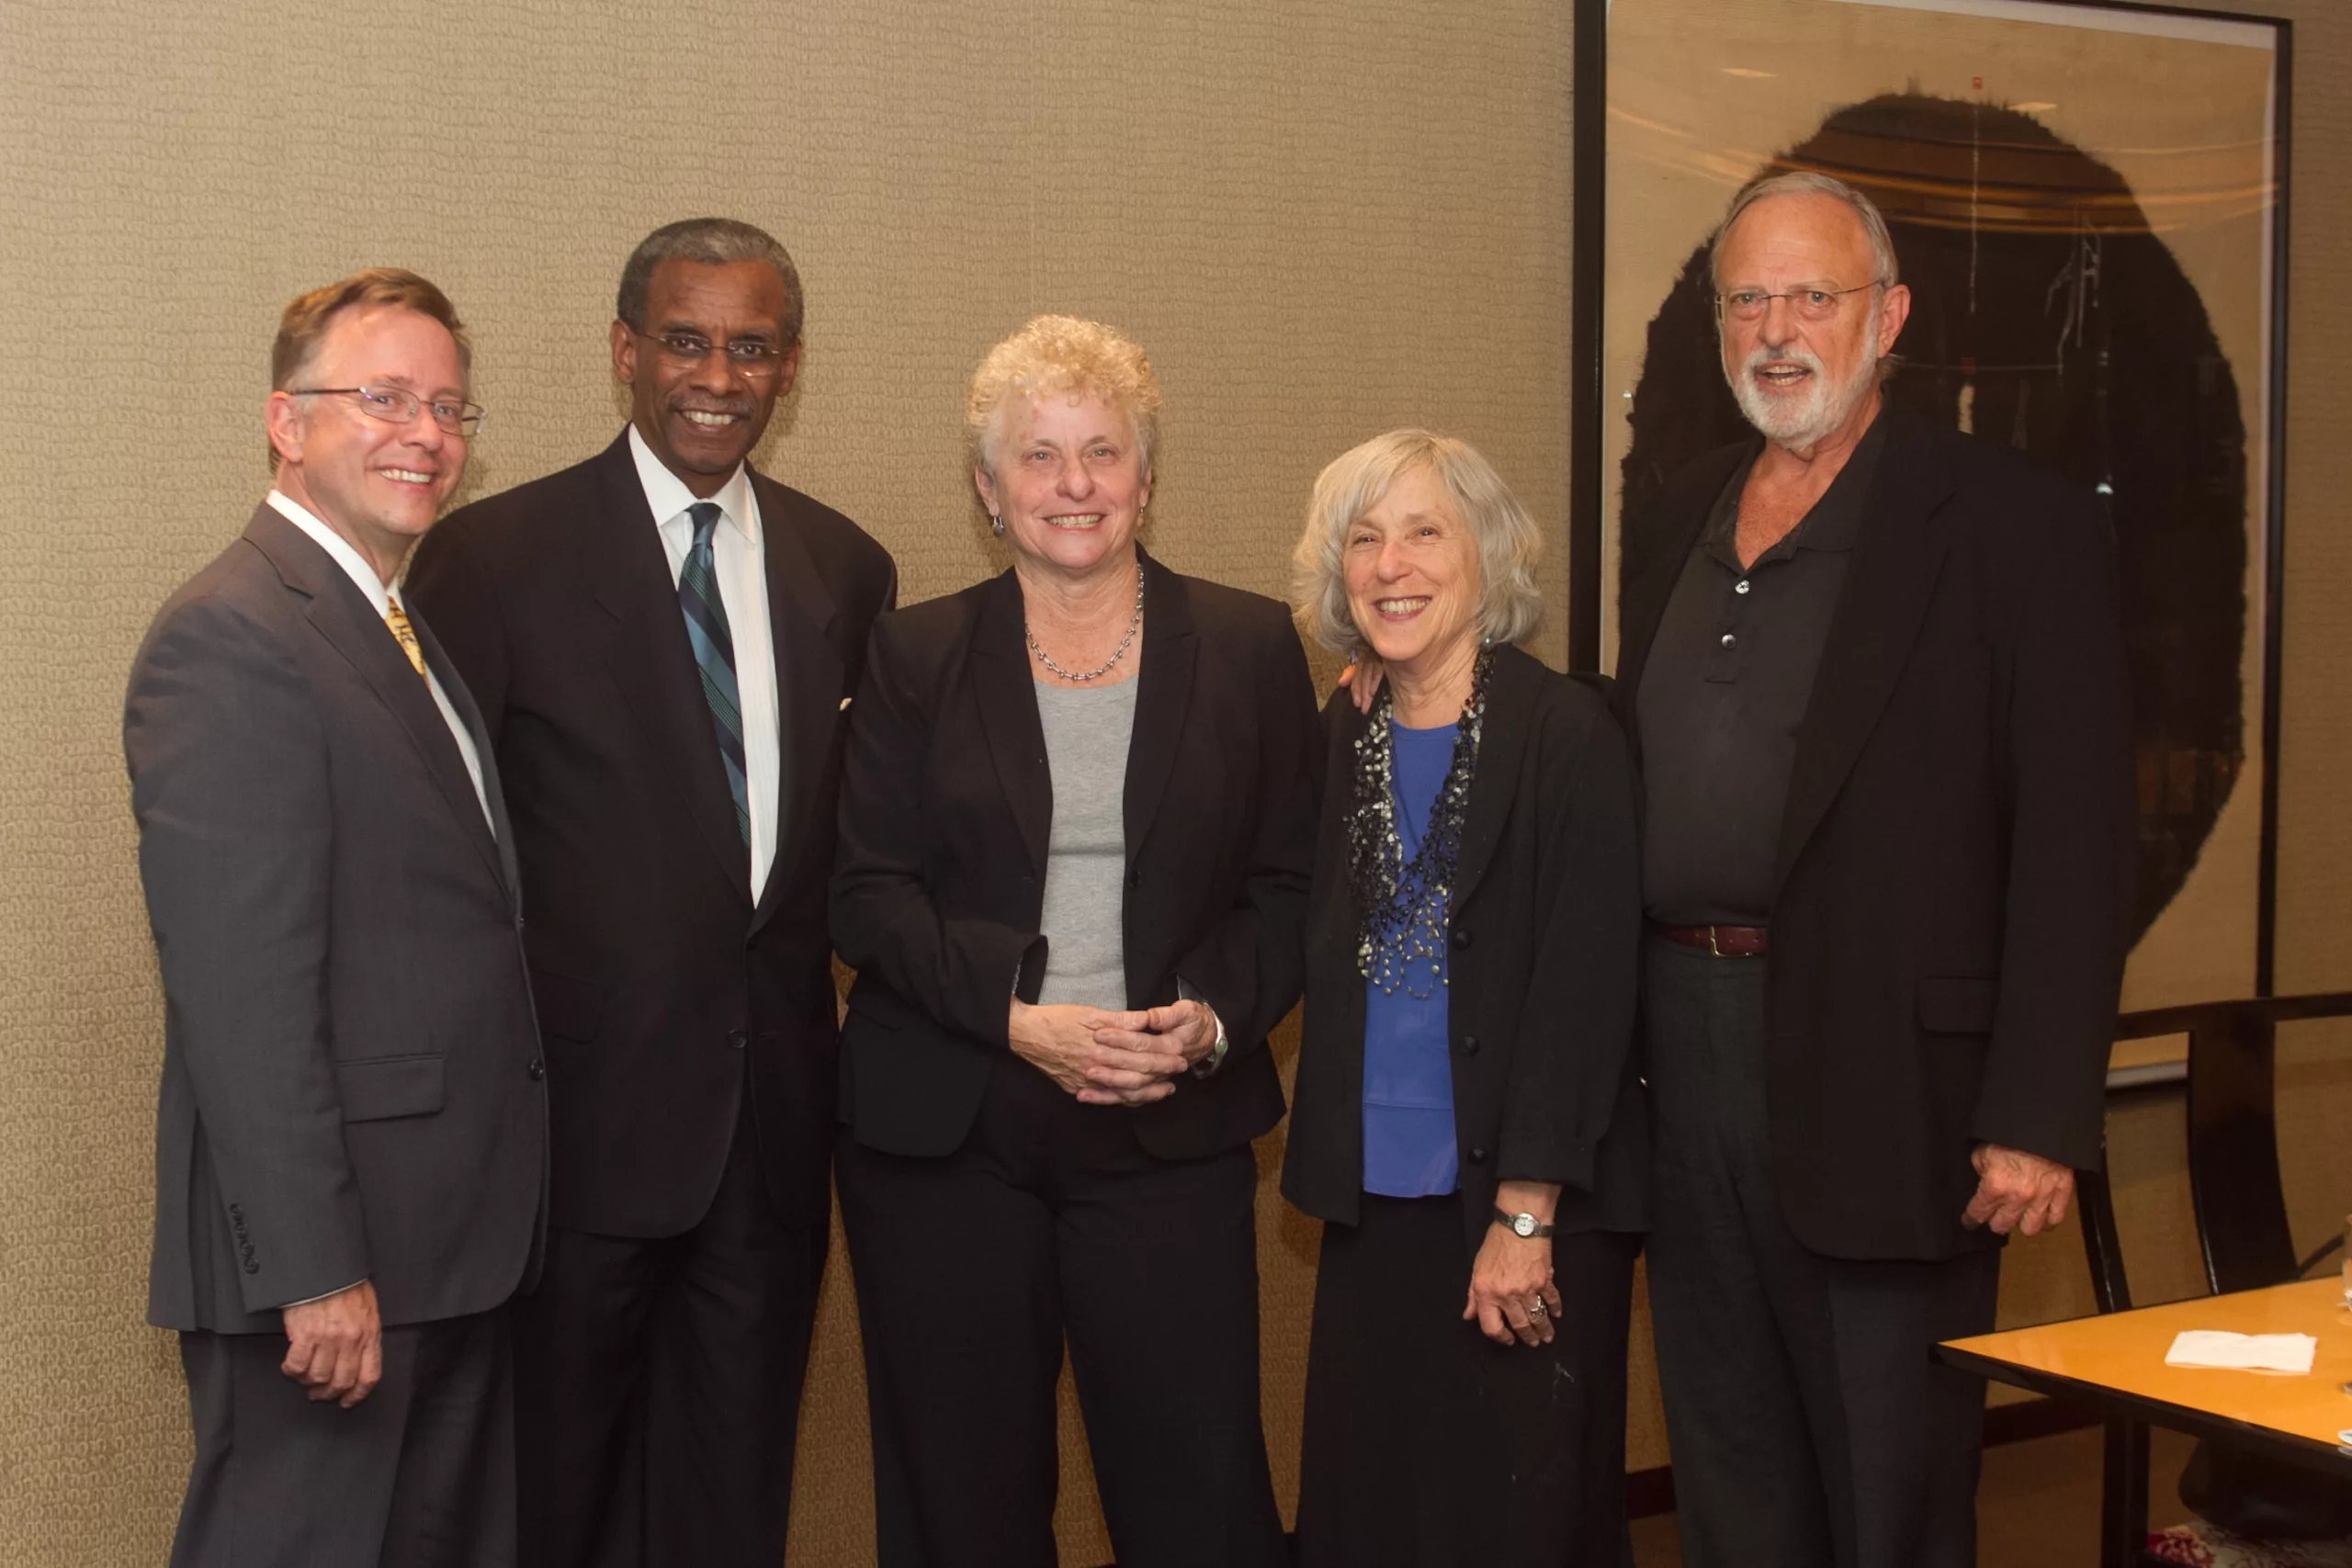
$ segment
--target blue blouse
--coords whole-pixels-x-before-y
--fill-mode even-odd
[[[1385,1196],[1415,1197],[1451,1193],[1457,1186],[1457,1156],[1453,1104],[1446,989],[1423,969],[1413,976],[1414,986],[1429,986],[1430,996],[1418,998],[1401,987],[1392,995],[1366,981],[1363,1109],[1363,1190]],[[1457,727],[1417,729],[1393,727],[1391,784],[1395,820],[1407,863],[1418,853],[1431,810],[1451,763]],[[1441,953],[1437,978],[1445,972]]]

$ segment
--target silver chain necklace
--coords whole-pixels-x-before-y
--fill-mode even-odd
[[[1139,559],[1136,570],[1137,583],[1133,616],[1124,637],[1109,659],[1092,671],[1081,672],[1064,669],[1044,651],[1029,628],[1024,615],[1024,635],[1029,649],[1046,670],[1064,679],[1078,682],[1091,682],[1107,673],[1119,662],[1132,643],[1140,625],[1144,611],[1145,585],[1144,567]]]

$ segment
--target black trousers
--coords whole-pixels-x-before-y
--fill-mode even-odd
[[[503,1310],[382,1332],[383,1379],[368,1396],[353,1408],[308,1400],[304,1387],[280,1372],[287,1342],[281,1334],[182,1333],[179,1349],[190,1393],[196,1451],[171,1558],[173,1568],[508,1568],[514,1562],[514,1465],[512,1361],[506,1312]]]
[[[1563,1305],[1549,1346],[1498,1345],[1461,1316],[1471,1272],[1458,1194],[1406,1200],[1365,1193],[1359,1225],[1324,1225],[1306,1379],[1297,1540],[1302,1568],[1594,1568],[1630,1562],[1623,1474],[1630,1287],[1638,1238],[1602,1232],[1555,1236],[1553,1269]]]
[[[666,1238],[622,1237],[550,1227],[539,1287],[515,1303],[521,1536],[523,1568],[775,1568],[784,1557],[797,1414],[828,1237],[823,1227],[786,1226],[777,1220],[760,1169],[757,1134],[747,1092],[723,1177],[708,1210],[694,1230]]]
[[[1993,1249],[1930,1262],[1837,1260],[1806,1250],[1788,1230],[1772,1170],[1765,1104],[1765,959],[1715,959],[1652,936],[1645,941],[1643,994],[1655,1114],[1656,1181],[1647,1255],[1649,1299],[1673,1464],[1683,1562],[1690,1568],[1973,1568],[1975,1494],[1981,1452],[1984,1383],[1931,1360],[1935,1342],[1993,1328],[1999,1254]]]
[[[885,1154],[844,1139],[836,1151],[837,1183],[856,1281],[872,1419],[881,1568],[1054,1568],[1052,1517],[1057,1485],[1056,1385],[1067,1340],[1104,1513],[1120,1568],[1281,1568],[1286,1560],[1260,1419],[1253,1157],[1246,1145],[1198,1161],[1159,1161],[1138,1145],[1124,1111],[1080,1105],[1025,1062],[1008,1056],[998,1067],[970,1136],[956,1154],[933,1160]]]

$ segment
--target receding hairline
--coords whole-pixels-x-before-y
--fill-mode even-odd
[[[1869,225],[1852,203],[1826,191],[1804,189],[1792,189],[1769,192],[1745,203],[1727,220],[1719,241],[1711,248],[1710,269],[1713,283],[1721,287],[1721,258],[1734,242],[1739,226],[1752,219],[1760,210],[1780,202],[1809,202],[1826,205],[1840,213],[1869,267],[1875,272],[1877,258]]]

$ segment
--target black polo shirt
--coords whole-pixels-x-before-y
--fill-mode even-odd
[[[1846,578],[1883,438],[1883,419],[1874,422],[1827,490],[1795,528],[1743,571],[1735,544],[1739,500],[1755,458],[1740,465],[1719,495],[1666,604],[1634,701],[1644,788],[1644,897],[1648,916],[1668,924],[1769,925],[1781,826],[1801,722],[1808,708],[1817,666]]]

